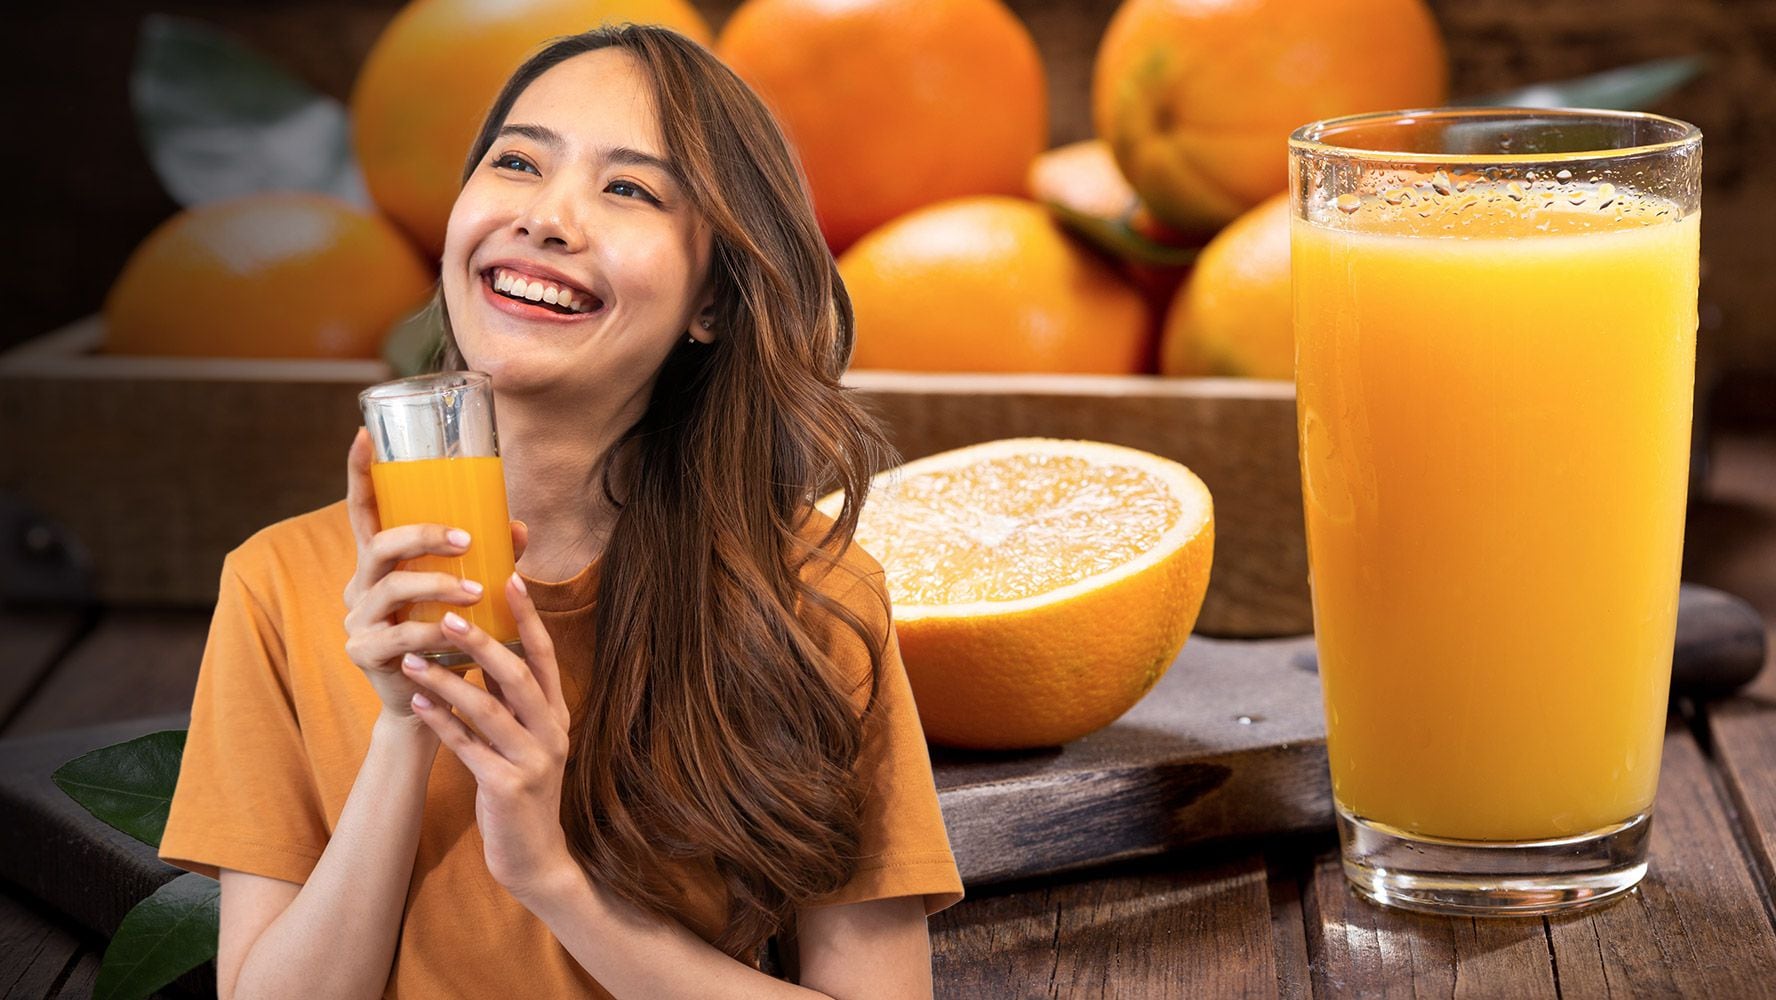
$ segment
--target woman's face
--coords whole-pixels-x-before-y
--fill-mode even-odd
[[[632,55],[612,47],[575,56],[544,72],[518,97],[495,140],[460,193],[450,216],[442,262],[442,286],[455,337],[468,367],[490,373],[497,391],[509,395],[556,392],[614,394],[625,402],[649,389],[668,352],[688,334],[707,343],[714,335],[700,324],[712,300],[707,284],[712,238],[665,159],[664,143],[646,76]],[[563,290],[572,297],[565,306],[556,301]]]

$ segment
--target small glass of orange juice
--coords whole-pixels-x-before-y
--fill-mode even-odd
[[[1586,111],[1451,109],[1364,115],[1309,124],[1291,136],[1292,258],[1300,460],[1330,766],[1345,872],[1356,891],[1381,903],[1434,912],[1494,915],[1547,913],[1621,894],[1643,878],[1667,707],[1686,500],[1697,318],[1701,133],[1691,124],[1651,115]]]
[[[435,602],[417,602],[406,608],[406,620],[437,621],[452,609],[521,655],[517,627],[504,593],[515,563],[503,470],[499,455],[491,377],[481,372],[446,372],[385,382],[362,391],[358,400],[375,451],[371,472],[382,529],[425,522],[468,531],[472,544],[461,556],[427,556],[403,562],[401,568],[421,572],[440,572],[479,582],[485,589],[480,601],[466,608]],[[468,655],[452,648],[421,654],[441,665],[459,667],[473,663]]]

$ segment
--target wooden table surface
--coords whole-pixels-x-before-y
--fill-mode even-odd
[[[1428,918],[1385,911],[1356,899],[1343,885],[1332,835],[1200,849],[1072,877],[981,889],[931,922],[938,997],[1046,997],[1613,996],[1776,997],[1776,670],[1766,669],[1754,686],[1730,700],[1673,706],[1654,826],[1650,875],[1638,891],[1591,913],[1552,919],[1487,920]],[[188,708],[208,615],[114,609],[84,617],[72,613],[0,611],[0,738]],[[1776,625],[1776,431],[1726,435],[1716,441],[1706,487],[1692,504],[1684,577],[1744,596]],[[89,998],[104,945],[12,887],[0,885],[0,993],[7,997]]]

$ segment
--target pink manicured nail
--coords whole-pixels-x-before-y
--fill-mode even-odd
[[[463,590],[472,595],[478,596],[482,594],[484,589],[480,583],[472,580],[465,579],[461,581],[461,586]]]
[[[469,546],[471,539],[470,534],[464,530],[460,529],[452,529],[447,532],[447,538],[451,544],[458,547],[465,548]]]
[[[424,694],[416,693],[411,698],[412,705],[417,709],[425,710],[432,708],[432,702],[423,695]]]
[[[447,612],[443,619],[443,623],[444,627],[456,632],[462,633],[468,631],[469,625],[467,621],[453,612]]]
[[[405,669],[416,672],[424,670],[426,666],[426,662],[419,655],[412,653],[406,653],[402,659],[402,664]]]
[[[512,580],[516,588],[519,593],[528,596],[528,592],[525,584],[522,578],[519,574],[515,573],[512,576]]]

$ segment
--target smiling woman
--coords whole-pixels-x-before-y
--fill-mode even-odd
[[[266,528],[229,556],[198,687],[186,756],[161,852],[169,861],[222,877],[222,935],[217,964],[221,995],[605,996],[930,995],[926,916],[962,896],[891,621],[881,566],[850,542],[871,473],[889,454],[881,433],[838,387],[853,341],[851,308],[788,144],[758,98],[701,46],[664,29],[628,26],[559,39],[520,66],[494,103],[471,151],[448,228],[436,301],[447,333],[437,367],[492,375],[519,571],[509,580],[469,581],[399,568],[421,553],[460,554],[476,542],[446,524],[380,529],[362,434],[350,450],[346,501]],[[524,638],[523,660],[453,614],[440,623],[399,622],[399,607],[416,599],[470,605],[502,585]],[[465,679],[409,654],[447,642],[479,664]],[[758,972],[759,948],[773,935],[784,943],[791,983]],[[836,487],[853,499],[831,519],[811,509],[814,498]]]

